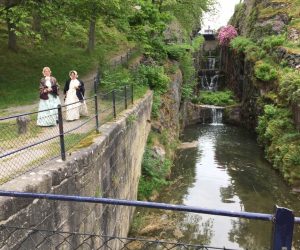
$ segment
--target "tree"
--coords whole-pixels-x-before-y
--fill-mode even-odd
[[[70,6],[75,10],[74,13],[78,14],[78,10],[80,10],[80,18],[83,20],[88,20],[89,22],[88,44],[87,49],[88,52],[92,52],[94,50],[95,46],[95,39],[96,39],[95,35],[97,20],[102,17],[102,18],[106,17],[106,18],[111,15],[115,15],[114,13],[119,11],[120,10],[120,6],[121,0],[112,0],[108,1],[98,0],[71,0],[70,2]]]
[[[0,3],[1,10],[1,14],[3,12],[5,14],[0,16],[4,16],[5,22],[6,20],[8,35],[8,47],[10,50],[17,51],[17,45],[16,26],[15,20],[12,9],[16,6],[20,5],[21,4],[21,0],[2,0]]]

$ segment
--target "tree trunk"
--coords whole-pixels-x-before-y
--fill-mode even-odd
[[[32,15],[33,19],[32,27],[33,31],[37,32],[38,33],[42,32],[41,31],[41,23],[42,19],[40,15],[39,11],[33,11]]]
[[[16,26],[15,24],[11,22],[11,21],[7,16],[6,22],[7,20],[8,37],[8,49],[12,50],[13,51],[17,51],[17,37],[15,32]]]
[[[89,33],[88,40],[88,46],[87,50],[88,52],[92,52],[94,50],[95,44],[95,34],[96,22],[96,18],[97,17],[93,16],[90,21]]]

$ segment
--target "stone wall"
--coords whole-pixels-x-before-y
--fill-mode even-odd
[[[7,190],[73,195],[107,197],[112,198],[136,200],[138,182],[141,171],[141,163],[145,145],[150,128],[150,119],[152,100],[152,92],[148,92],[144,98],[134,105],[134,107],[122,113],[116,122],[108,123],[100,127],[100,135],[94,138],[94,142],[88,147],[77,152],[73,152],[66,162],[52,162],[19,177],[3,185],[0,189]],[[48,230],[113,235],[120,237],[127,235],[134,208],[122,206],[53,201],[9,198],[4,197],[0,199],[0,223],[7,226],[30,227]],[[80,239],[72,237],[67,241],[62,240],[63,235],[55,234],[43,242],[44,235],[40,233],[16,230],[0,230],[0,249],[19,249],[19,242],[23,243],[21,249],[33,249],[33,242],[40,242],[40,249],[54,249],[59,242],[63,242],[59,249],[72,249],[72,245]],[[102,243],[100,239],[93,238],[86,242],[95,249]],[[122,242],[109,242],[110,249],[118,249]]]
[[[211,108],[207,107],[204,106],[206,105],[197,105],[190,102],[185,102],[183,106],[182,113],[183,117],[182,122],[182,128],[191,125],[203,123],[208,123],[212,122],[212,117]]]

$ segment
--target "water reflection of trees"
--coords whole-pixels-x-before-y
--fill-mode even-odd
[[[216,142],[215,161],[223,168],[224,168],[231,179],[230,185],[220,188],[220,194],[221,198],[224,203],[230,202],[236,195],[241,202],[241,210],[252,212],[272,213],[275,204],[293,209],[299,212],[300,208],[298,197],[290,192],[289,188],[271,167],[262,157],[262,153],[253,136],[241,129],[228,127],[225,133],[221,132],[216,134]],[[271,241],[271,223],[259,221],[240,219],[233,221],[233,228],[229,234],[230,240],[238,243],[246,249],[268,249]],[[300,245],[296,246],[296,249],[300,249]],[[298,233],[300,228],[295,228]],[[295,242],[295,245],[299,244]]]
[[[186,214],[185,218],[184,218],[180,224],[180,227],[183,232],[185,242],[188,242],[192,244],[201,244],[206,245],[210,244],[212,238],[214,233],[213,232],[213,219],[207,219],[203,220],[203,219],[200,215],[194,214]]]
[[[178,150],[174,162],[174,166],[172,167],[172,171],[170,179],[171,185],[167,187],[163,190],[160,193],[159,201],[164,202],[175,204],[182,204],[185,194],[187,196],[188,188],[192,187],[195,181],[196,172],[195,169],[196,162],[198,151],[196,147],[192,149]],[[176,190],[176,192],[173,191]]]

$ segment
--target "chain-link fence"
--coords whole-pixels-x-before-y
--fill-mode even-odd
[[[133,103],[133,86],[125,86],[107,93],[98,93],[91,97],[86,98],[82,101],[60,106],[57,108],[0,118],[0,164],[1,168],[0,177],[0,185],[19,175],[61,155],[63,161],[66,157],[66,151],[70,151],[76,145],[94,131],[98,131],[100,125],[114,118],[131,104]],[[39,123],[46,124],[57,124],[57,125],[44,127],[38,126]],[[99,81],[99,74],[95,79],[95,91]],[[78,114],[78,109],[81,116],[74,119],[74,115]]]
[[[19,236],[25,234],[29,236],[23,241],[15,245],[12,249],[65,249],[84,249],[97,250],[103,249],[107,250],[109,249],[113,250],[117,249],[122,250],[136,250],[140,249],[157,250],[210,250],[222,250],[234,250],[229,248],[212,247],[212,246],[188,244],[180,242],[168,241],[152,238],[130,238],[84,233],[60,231],[54,231],[34,228],[16,227],[0,225],[0,235],[10,235],[14,234]]]

